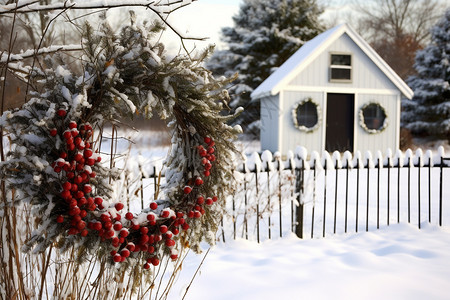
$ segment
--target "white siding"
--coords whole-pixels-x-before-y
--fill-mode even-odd
[[[349,88],[348,93],[352,93],[350,89],[379,89],[398,90],[395,86],[386,76],[364,53],[352,40],[347,34],[344,34],[340,37],[326,49],[297,76],[289,83],[289,86],[307,86],[335,88]],[[348,83],[335,83],[329,82],[329,73],[330,53],[348,53],[352,55],[352,82]]]
[[[281,114],[282,109],[280,109],[279,104],[279,98],[277,94],[276,96],[266,97],[261,99],[261,104],[260,108],[261,114],[261,129],[260,134],[261,146],[261,150],[269,150],[273,152],[280,150],[278,141],[279,139],[279,126]]]
[[[356,149],[363,153],[369,150],[373,153],[379,150],[383,153],[389,148],[394,151],[399,147],[398,142],[399,130],[397,121],[400,115],[398,102],[399,97],[394,95],[359,94],[356,96],[355,111],[355,134],[357,138],[355,141]],[[386,110],[388,124],[386,128],[381,132],[373,134],[367,133],[360,124],[359,112],[363,105],[370,102],[374,102],[379,104]]]
[[[314,150],[319,152],[323,148],[322,144],[324,127],[324,123],[323,112],[325,108],[324,103],[324,93],[316,92],[283,92],[283,108],[281,111],[281,131],[280,133],[282,138],[280,144],[281,146],[279,150],[284,154],[289,150],[295,150],[296,146],[303,146],[308,149],[309,152]],[[307,132],[301,131],[294,126],[292,115],[292,110],[296,103],[308,97],[312,98],[319,106],[319,113],[322,113],[319,117],[320,126],[313,132]]]

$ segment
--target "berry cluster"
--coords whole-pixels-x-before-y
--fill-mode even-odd
[[[57,223],[69,222],[70,226],[68,232],[69,235],[79,234],[84,237],[88,234],[87,225],[85,219],[89,211],[93,211],[98,208],[103,210],[103,198],[93,196],[93,188],[89,183],[91,178],[96,178],[96,172],[92,170],[93,166],[101,161],[101,157],[91,149],[91,144],[92,128],[90,124],[78,124],[74,121],[71,121],[66,128],[60,128],[60,130],[54,128],[50,130],[50,135],[55,137],[59,134],[64,141],[59,154],[59,158],[53,162],[52,166],[55,172],[60,174],[62,184],[61,189],[60,196],[66,204],[62,206],[65,210],[63,214],[58,215],[56,219]],[[60,117],[66,117],[66,110],[60,109],[57,113]]]

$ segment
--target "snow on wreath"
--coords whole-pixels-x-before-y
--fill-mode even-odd
[[[163,29],[160,23],[124,26],[117,35],[105,22],[98,32],[87,23],[83,28],[82,65],[77,68],[70,67],[61,54],[46,55],[43,68],[22,66],[30,74],[29,80],[36,89],[22,108],[4,112],[0,122],[11,142],[6,161],[1,163],[1,178],[7,185],[9,204],[28,203],[32,207],[35,229],[22,250],[40,253],[53,244],[63,252],[73,246],[79,249],[77,259],[81,259],[89,253],[109,255],[111,264],[121,262],[119,269],[132,265],[140,265],[145,269],[158,264],[162,257],[177,258],[180,249],[187,247],[197,250],[202,239],[212,244],[222,211],[225,198],[233,187],[232,167],[235,150],[232,142],[240,131],[240,126],[230,127],[226,122],[237,115],[224,112],[224,107],[229,100],[227,91],[223,89],[234,78],[215,78],[201,65],[211,48],[193,58],[181,55],[171,58],[166,57],[163,44],[150,42]],[[118,178],[121,170],[105,166],[100,152],[101,132],[105,125],[119,126],[118,119],[132,118],[137,113],[149,118],[155,115],[166,121],[172,132],[172,148],[165,162],[166,182],[156,201],[151,201],[150,206],[138,213],[124,212],[124,204],[114,198],[111,183]]]

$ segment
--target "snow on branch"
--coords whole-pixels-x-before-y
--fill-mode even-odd
[[[30,49],[18,54],[10,54],[8,59],[8,53],[3,52],[0,56],[0,63],[13,62],[21,61],[27,58],[30,58],[37,55],[49,54],[61,51],[78,51],[82,50],[82,46],[78,44],[73,44],[69,45],[54,45],[36,50],[34,49]]]

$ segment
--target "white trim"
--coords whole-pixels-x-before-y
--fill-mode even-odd
[[[375,89],[355,88],[343,87],[321,86],[295,86],[291,85],[284,87],[283,91],[306,92],[317,92],[334,93],[357,94],[355,93],[366,94],[391,95],[398,95],[401,93],[397,90],[387,89]]]

